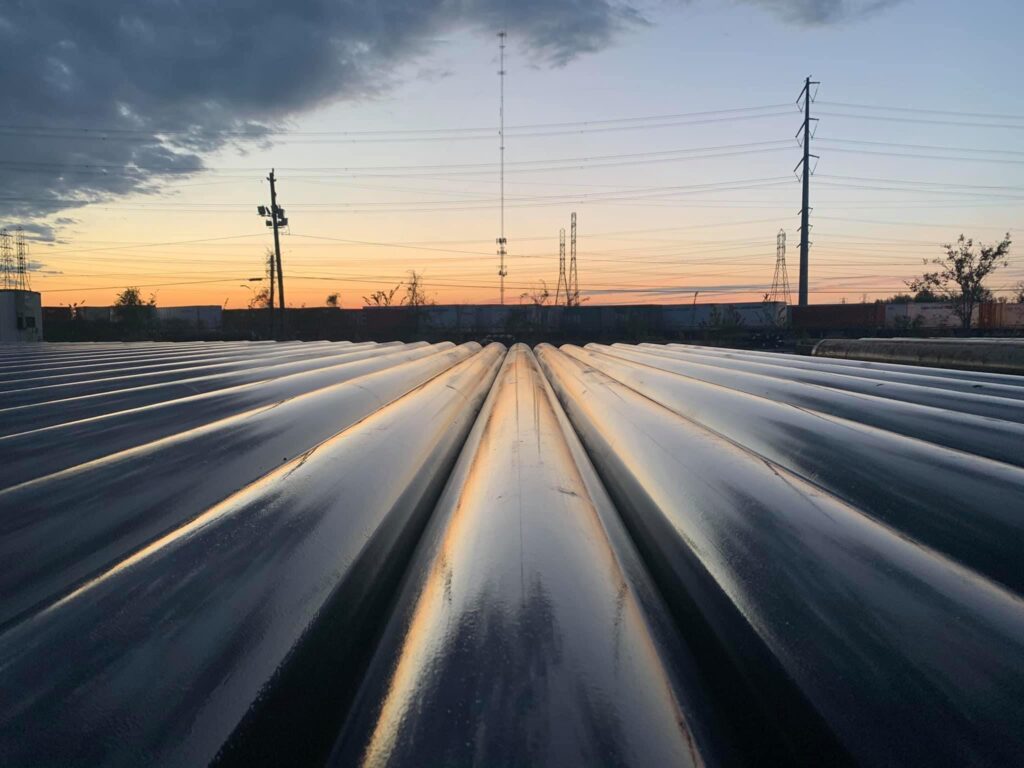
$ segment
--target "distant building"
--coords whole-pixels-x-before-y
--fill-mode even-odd
[[[42,319],[41,294],[32,290],[1,289],[0,294],[0,343],[25,342],[42,342]]]

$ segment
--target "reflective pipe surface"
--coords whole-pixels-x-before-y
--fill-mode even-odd
[[[1024,469],[760,397],[576,347],[562,347],[567,354],[627,385],[680,415],[801,476],[889,526],[1023,593],[1024,571],[1019,565],[1024,543]]]
[[[0,562],[7,564],[0,572],[0,626],[54,599],[136,549],[201,514],[205,510],[434,377],[477,353],[480,346],[474,342],[418,360],[411,361],[213,422],[14,487],[0,492]]]
[[[246,765],[311,765],[323,762],[340,725],[400,575],[498,369],[505,348],[492,344],[324,443],[287,462],[253,484],[99,574],[60,601],[0,634],[0,762],[6,765],[196,766],[211,763]]]
[[[932,367],[920,365],[910,366],[903,364],[836,358],[816,358],[812,356],[756,350],[743,350],[676,343],[668,343],[665,347],[698,350],[704,353],[741,353],[746,356],[791,362],[796,366],[823,364],[840,367],[854,372],[867,370],[880,371],[911,372],[915,375],[983,382],[1012,386],[1024,387],[1024,379],[1018,375],[1005,374]]]
[[[250,369],[257,365],[266,365],[294,360],[305,360],[312,356],[336,354],[337,349],[328,343],[307,349],[293,346],[286,347],[269,354],[250,356],[224,362],[204,362],[170,370],[142,372],[136,373],[129,369],[121,374],[102,374],[98,377],[62,383],[40,384],[9,390],[2,393],[2,401],[5,407],[11,407],[45,402],[157,383],[180,380],[189,376],[196,377],[205,375]]]
[[[92,378],[99,379],[131,373],[141,373],[182,368],[216,362],[264,357],[290,350],[310,348],[314,349],[327,343],[343,346],[352,345],[349,341],[335,342],[319,342],[298,347],[294,345],[253,349],[239,345],[226,346],[222,348],[180,353],[165,352],[151,355],[138,355],[111,360],[93,359],[71,362],[48,361],[44,364],[4,365],[0,372],[0,391],[27,387],[78,381]]]
[[[509,353],[423,537],[348,724],[329,764],[336,766],[509,765],[693,766],[718,762],[711,741],[710,714],[689,649],[683,644],[601,485],[527,346],[515,345]]]
[[[1024,422],[1024,402],[1015,393],[1012,397],[956,391],[929,385],[926,379],[922,384],[911,384],[896,380],[864,378],[857,373],[840,373],[824,370],[809,370],[787,367],[783,364],[752,363],[728,358],[718,353],[716,357],[718,365],[743,370],[773,373],[791,380],[842,390],[941,408],[1009,421]],[[665,349],[661,353],[672,356],[699,356],[703,354],[683,350]],[[995,389],[998,385],[978,385],[987,387],[991,391],[1003,390],[1016,393],[1019,388],[1013,387]]]
[[[1024,752],[1024,605],[1018,596],[885,526],[806,481],[664,407],[572,357],[543,344],[537,356],[685,632],[693,634],[701,663],[720,664],[723,686],[738,680],[740,699],[757,705],[766,722],[777,725],[762,732],[783,738],[793,753],[787,764],[828,765],[849,761],[865,765],[1009,765]]]
[[[299,372],[313,370],[333,365],[351,355],[380,347],[402,346],[400,342],[389,342],[384,344],[346,345],[338,348],[337,352],[330,351],[307,358],[300,358],[290,362],[256,362],[252,367],[239,371],[184,377],[162,383],[136,384],[119,389],[19,406],[0,408],[0,435],[10,435],[107,413],[258,381],[263,381]]]
[[[1019,466],[1024,466],[1024,425],[1012,422],[878,397],[793,381],[762,372],[748,372],[718,365],[714,358],[667,355],[649,346],[587,344],[586,349],[639,363],[738,391],[853,421],[951,448]]]
[[[68,342],[64,343],[48,342],[25,344],[0,344],[0,363],[9,363],[21,366],[41,366],[60,363],[64,364],[91,363],[104,360],[114,360],[139,356],[154,356],[178,354],[187,354],[198,351],[244,347],[256,352],[265,347],[284,344],[289,342],[251,342],[153,342],[144,344],[84,342]]]
[[[408,361],[422,358],[454,347],[452,343],[444,342],[434,345],[420,343],[408,346],[360,348],[334,358],[335,364],[319,369],[115,412],[34,430],[0,438],[0,452],[13,458],[0,469],[0,489],[50,474],[92,460],[195,428],[204,424],[259,407],[281,402],[293,397]]]
[[[0,359],[0,381],[5,388],[11,379],[43,376],[76,375],[103,370],[118,370],[134,365],[145,367],[153,365],[173,365],[185,361],[232,357],[240,355],[258,356],[267,352],[267,347],[260,348],[224,342],[223,347],[208,347],[204,349],[178,350],[112,357],[96,353],[85,357],[73,358],[52,354],[32,360],[16,361],[9,359]],[[337,342],[344,345],[351,342]]]

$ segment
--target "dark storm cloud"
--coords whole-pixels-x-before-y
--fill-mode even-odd
[[[205,153],[232,144],[242,148],[270,140],[271,131],[291,116],[329,101],[371,96],[393,85],[396,69],[430,50],[442,35],[464,28],[491,34],[505,25],[512,39],[542,65],[558,66],[608,45],[620,31],[646,23],[638,7],[625,0],[231,0],[9,0],[0,6],[0,69],[5,75],[0,95],[0,224],[26,220],[133,192],[156,193],[168,179],[186,177],[201,171]],[[843,15],[850,4],[837,0],[746,0],[758,2],[793,20],[828,21]]]
[[[508,6],[507,30],[537,61],[561,66],[579,54],[604,48],[621,28],[643,22],[638,10],[609,0],[529,0],[523,1],[379,0],[358,3],[339,0],[176,0],[58,0],[50,2],[23,0],[0,5],[0,66],[6,84],[0,95],[0,173],[7,180],[0,198],[0,219],[13,222],[132,192],[156,192],[162,182],[201,171],[203,154],[226,145],[257,141],[288,117],[328,101],[372,95],[392,85],[395,69],[429,50],[439,36],[461,28],[493,31],[501,27]]]

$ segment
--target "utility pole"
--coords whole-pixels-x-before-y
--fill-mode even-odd
[[[564,296],[564,300],[568,305],[569,293],[566,272],[565,229],[561,227],[559,235],[559,270],[558,281],[556,289],[555,306],[558,306],[560,297]]]
[[[815,118],[810,117],[810,106],[812,101],[811,86],[821,84],[817,81],[812,81],[809,76],[805,80],[804,87],[798,99],[803,98],[804,102],[803,107],[804,118],[801,130],[803,135],[803,156],[796,168],[802,167],[802,191],[800,256],[799,277],[799,291],[798,302],[800,306],[806,306],[808,302],[808,258],[810,241],[809,236],[810,227],[809,220],[809,181],[811,173],[810,158],[819,159],[810,153],[810,145],[811,135],[810,124]]]
[[[270,321],[270,337],[275,338],[275,303],[274,299],[275,293],[275,276],[276,272],[275,265],[275,253],[268,249],[267,254],[267,273],[269,278],[268,305]]]
[[[277,205],[275,174],[273,168],[267,178],[270,184],[271,204],[269,210],[264,206],[258,206],[258,214],[266,219],[266,226],[272,227],[274,240],[274,258],[276,262],[277,292],[278,303],[280,310],[279,332],[282,336],[286,333],[284,288],[279,233],[279,227],[288,226],[288,219],[284,216],[285,211]]]
[[[504,139],[504,81],[505,77],[504,58],[506,33],[504,30],[498,33],[499,43],[499,71],[500,93],[499,116],[499,143],[500,165],[500,233],[497,240],[499,260],[500,298],[500,304],[504,306],[504,299],[505,293],[504,280],[507,274],[505,263],[507,241],[505,236],[504,225],[504,154],[505,150]]]
[[[572,212],[571,216],[570,239],[570,262],[568,284],[568,303],[573,306],[579,306],[579,292],[577,266],[577,251],[576,247],[577,241],[577,223],[576,212]]]

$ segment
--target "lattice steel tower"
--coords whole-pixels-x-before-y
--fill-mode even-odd
[[[559,235],[559,272],[554,305],[559,305],[561,298],[567,305],[569,300],[569,291],[566,272],[565,228],[561,228]]]
[[[14,249],[11,236],[8,230],[4,229],[0,231],[0,287],[8,290],[17,288],[17,279],[14,253]]]
[[[19,226],[16,231],[15,240],[16,261],[15,274],[16,289],[26,291],[30,290],[29,272],[28,265],[28,248],[22,228]]]
[[[770,292],[765,296],[766,301],[790,303],[790,289],[785,259],[786,239],[785,231],[780,229],[777,236],[777,252],[773,282]]]
[[[571,216],[570,241],[570,261],[568,281],[568,297],[567,304],[573,306],[579,306],[579,293],[577,263],[577,222],[576,213],[572,212]]]

